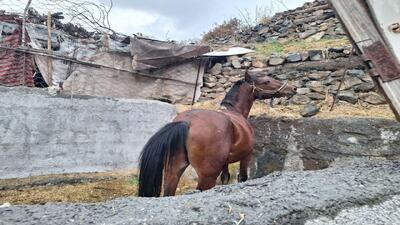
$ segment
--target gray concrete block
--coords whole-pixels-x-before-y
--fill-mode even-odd
[[[23,88],[8,88],[0,87],[0,179],[23,177],[35,175],[82,172],[101,172],[119,169],[131,169],[137,167],[137,159],[142,147],[153,133],[172,119],[176,114],[176,108],[172,105],[152,100],[115,99],[94,97],[62,96],[53,97],[48,94],[45,89]]]

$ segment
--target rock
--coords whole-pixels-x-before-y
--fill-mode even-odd
[[[322,81],[310,81],[306,83],[306,86],[309,87],[318,87],[323,86]]]
[[[311,42],[320,40],[325,34],[325,31],[320,31],[322,32],[319,32],[310,36],[311,37],[306,38],[306,42]]]
[[[357,69],[353,69],[351,70],[347,70],[346,74],[350,76],[354,76],[360,78],[364,77],[365,76],[365,72],[362,70]]]
[[[327,86],[330,85],[335,84],[340,82],[338,79],[330,77],[328,77],[328,78],[322,81],[323,85]]]
[[[222,87],[220,87],[216,89],[216,92],[224,92],[226,90]]]
[[[217,98],[220,94],[215,93],[211,93],[206,96],[210,98],[213,99]]]
[[[289,31],[288,27],[282,27],[277,31],[281,34],[285,34]],[[282,36],[283,35],[279,36],[282,37]]]
[[[223,68],[230,67],[232,66],[231,62],[227,62],[222,65]]]
[[[208,94],[206,93],[210,93],[214,92],[214,90],[210,88],[204,87],[201,89],[202,92]]]
[[[274,58],[270,58],[268,62],[269,65],[273,66],[282,65],[285,61],[285,59],[278,57],[272,57]]]
[[[258,31],[259,36],[260,35],[267,34],[269,31],[269,27],[263,27],[262,29]]]
[[[318,61],[323,59],[323,54],[321,50],[312,50],[308,51],[310,58],[311,61]]]
[[[212,82],[205,82],[204,85],[205,87],[212,88],[216,86],[216,83]]]
[[[230,82],[234,83],[242,79],[239,77],[230,77],[229,80]]]
[[[307,94],[308,97],[313,100],[325,100],[326,96],[322,94],[316,92],[312,92],[312,93]]]
[[[286,74],[279,74],[281,75],[277,75],[276,78],[276,79],[281,80],[288,80],[288,75]]]
[[[210,71],[212,75],[214,75],[221,74],[222,72],[222,64],[220,63],[216,63],[211,69],[211,71]]]
[[[239,73],[239,72],[231,67],[224,67],[222,70],[222,74],[225,76],[229,76],[238,75]],[[219,77],[217,78],[221,78],[223,77]]]
[[[218,81],[219,83],[224,84],[228,81],[227,80],[226,78],[220,78]]]
[[[316,73],[312,73],[307,76],[309,78],[312,80],[321,80],[326,78],[329,74],[321,72],[314,72]]]
[[[315,11],[313,13],[314,16],[322,16],[324,14],[324,10],[322,9]]]
[[[227,83],[224,83],[223,87],[226,89],[231,87],[232,85],[233,84],[229,82],[225,82]]]
[[[292,104],[301,105],[305,105],[311,102],[311,100],[308,96],[304,95],[296,95],[291,98],[291,100]]]
[[[204,76],[204,81],[207,82],[216,82],[217,81],[216,77],[212,76],[206,76],[205,78]]]
[[[348,102],[352,104],[356,104],[358,102],[358,98],[354,91],[340,91],[337,96],[338,96],[338,99],[341,100]]]
[[[243,62],[243,67],[246,68],[250,68],[252,66],[252,62],[250,61],[247,61]]]
[[[311,29],[309,30],[308,30],[300,34],[299,33],[299,38],[301,39],[305,39],[314,34],[318,32],[318,30],[316,29]]]
[[[264,176],[274,171],[297,169],[289,166],[296,163],[287,164],[289,159],[297,158],[300,166],[297,170],[307,170],[322,169],[328,167],[333,162],[342,158],[347,158],[352,161],[366,157],[370,158],[371,155],[392,158],[398,158],[400,154],[400,141],[387,141],[389,136],[396,138],[395,133],[400,131],[400,123],[396,123],[395,120],[387,119],[348,118],[342,117],[331,119],[320,119],[316,118],[298,119],[279,119],[263,117],[250,118],[255,130],[256,143],[254,148],[256,157],[255,157],[257,173],[257,177]],[[295,157],[291,158],[292,154],[300,153],[301,157]],[[281,142],[283,137],[288,137],[285,142]],[[367,159],[367,161],[377,161],[375,160]],[[385,134],[386,138],[381,135]]]
[[[319,30],[322,31],[327,31],[329,27],[330,26],[326,23],[322,23],[319,27]]]
[[[315,115],[319,112],[319,108],[314,104],[307,104],[300,112],[301,116],[306,117],[310,117]]]
[[[338,35],[346,35],[346,34],[342,28],[340,27],[339,27],[335,29],[335,33]]]
[[[265,38],[262,36],[257,36],[255,39],[255,41],[259,43],[264,42],[265,42]]]
[[[366,93],[363,93],[359,95],[360,99],[365,102],[375,105],[386,104],[386,100],[380,95],[374,92],[370,92]]]
[[[289,62],[293,62],[291,63],[296,62],[302,61],[302,58],[300,53],[292,53],[294,54],[289,54],[286,58],[286,60]]]
[[[328,89],[324,86],[320,86],[312,87],[311,85],[310,89],[314,92],[321,93],[321,94],[325,94],[327,90]]]
[[[365,82],[363,83],[358,85],[354,87],[354,90],[357,92],[366,92],[371,91],[375,89],[375,86],[373,82]]]
[[[346,90],[352,88],[352,87],[363,83],[364,82],[359,79],[360,78],[354,77],[346,77],[344,81],[342,86],[342,90]]]
[[[231,61],[233,68],[238,69],[242,68],[242,66],[239,60],[240,59],[235,59]]]
[[[340,70],[335,71],[331,73],[331,76],[334,77],[343,77],[343,76],[345,72],[345,70],[344,69],[340,69]]]
[[[252,61],[252,66],[256,68],[263,68],[267,67],[266,59],[264,58],[257,58]]]
[[[305,95],[306,94],[311,93],[311,92],[310,88],[297,88],[297,94],[301,95]]]
[[[304,61],[308,60],[309,58],[309,53],[308,52],[305,52],[301,53],[301,60]]]

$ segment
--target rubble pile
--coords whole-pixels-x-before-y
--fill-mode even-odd
[[[282,40],[304,39],[309,41],[318,40],[322,38],[345,38],[346,35],[340,23],[336,17],[333,11],[328,4],[326,0],[317,0],[313,2],[307,2],[302,7],[275,14],[266,24],[259,24],[251,28],[236,31],[234,35],[216,38],[208,42],[215,44],[249,43]]]

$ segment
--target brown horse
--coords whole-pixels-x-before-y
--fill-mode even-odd
[[[243,183],[248,177],[247,172],[248,164],[251,159],[254,141],[253,130],[247,119],[254,100],[293,95],[297,88],[267,76],[263,77],[251,76],[246,74],[244,79],[235,83],[223,100],[220,109],[216,111],[210,110],[190,110],[179,114],[173,121],[162,128],[150,138],[143,150],[140,157],[139,191],[138,195],[144,197],[160,197],[163,173],[164,171],[164,196],[174,196],[181,175],[190,163],[198,175],[198,182],[197,189],[202,191],[215,187],[217,178],[221,174],[221,183],[226,184],[229,180],[228,164],[240,161],[240,169],[238,181]]]

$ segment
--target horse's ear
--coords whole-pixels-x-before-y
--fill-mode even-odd
[[[246,69],[245,76],[245,80],[246,82],[250,82],[252,79],[251,75],[249,75],[247,71]]]

